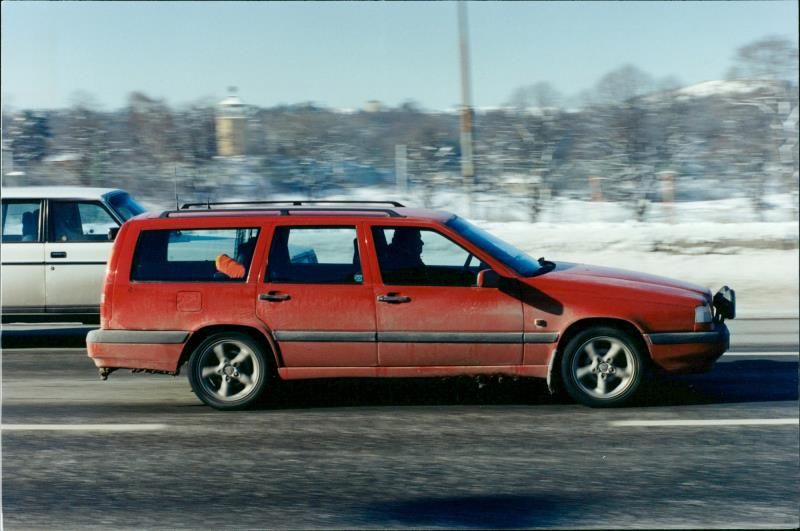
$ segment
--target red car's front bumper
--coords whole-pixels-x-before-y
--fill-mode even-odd
[[[646,335],[652,359],[656,365],[667,371],[680,373],[703,372],[710,370],[714,362],[729,349],[730,341],[730,335],[727,326],[722,323],[716,323],[713,330],[704,332],[695,332],[655,333]]]

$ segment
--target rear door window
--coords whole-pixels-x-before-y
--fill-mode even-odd
[[[40,241],[40,201],[4,201],[2,205],[2,242],[6,243],[27,242],[35,242]]]
[[[131,279],[138,281],[201,281],[216,282],[223,281],[244,282],[247,277],[259,231],[257,228],[229,228],[223,229],[145,230],[140,235],[134,257]]]
[[[270,250],[267,268],[267,278],[269,282],[282,283],[354,284],[361,284],[363,280],[362,269],[358,249],[356,227],[290,227],[282,226],[276,228]]]

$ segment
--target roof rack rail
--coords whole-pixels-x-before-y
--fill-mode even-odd
[[[382,213],[390,217],[405,217],[393,209],[389,208],[377,208],[371,207],[354,209],[350,208],[322,207],[307,207],[299,209],[291,208],[295,205],[289,206],[277,206],[257,208],[220,209],[216,212],[224,211],[237,212],[235,213],[251,212],[255,214],[262,212],[277,212],[282,216],[288,216],[293,215],[292,212],[298,213],[319,212],[329,213],[335,215],[341,215],[352,214],[354,211],[376,213]],[[203,210],[182,209],[178,210],[170,210],[162,212],[160,217],[165,218],[178,214],[194,213],[201,214]]]
[[[351,205],[366,204],[364,205],[379,204],[387,204],[394,207],[404,207],[404,205],[396,201],[367,201],[345,200],[270,200],[268,201],[231,201],[186,203],[181,206],[181,210],[193,208],[205,208],[210,210],[214,206],[254,205],[284,205],[299,206],[312,205],[331,204],[338,205],[340,204]]]

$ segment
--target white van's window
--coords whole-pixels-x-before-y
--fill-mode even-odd
[[[2,240],[4,243],[9,242],[34,242],[39,241],[39,234],[40,202],[36,201],[29,202],[3,202],[2,209]]]
[[[248,273],[259,231],[257,228],[233,228],[229,229],[156,230],[144,231],[140,235],[134,257],[134,262],[131,276],[132,280],[147,281],[244,281]]]
[[[48,240],[59,242],[96,242],[109,241],[109,229],[118,227],[118,224],[104,207],[97,203],[87,202],[57,201],[50,201],[48,214],[50,231]]]

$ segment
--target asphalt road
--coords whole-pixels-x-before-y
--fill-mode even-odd
[[[254,411],[221,413],[204,406],[194,397],[184,376],[141,375],[118,371],[101,383],[83,349],[4,350],[2,354],[2,498],[5,529],[284,528],[620,528],[799,527],[798,346],[776,353],[778,342],[728,354],[707,374],[653,380],[637,406],[616,410],[593,410],[548,396],[542,383],[535,381],[490,380],[480,387],[473,379],[300,381],[275,389],[271,399]]]

